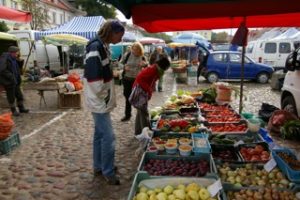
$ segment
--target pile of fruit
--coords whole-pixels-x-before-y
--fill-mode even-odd
[[[226,123],[224,124],[217,125],[213,124],[215,125],[211,125],[207,126],[211,129],[212,132],[217,132],[215,133],[222,132],[227,132],[225,133],[229,132],[240,133],[245,133],[247,130],[247,125],[245,124],[236,124],[230,123]]]
[[[299,199],[298,197],[300,194],[296,196],[293,192],[284,190],[283,191],[279,191],[275,189],[265,188],[261,188],[263,189],[255,190],[250,190],[250,189],[238,191],[239,192],[234,192],[232,191],[228,192],[227,197],[231,200],[247,200],[251,199],[260,200],[294,200]]]
[[[201,186],[196,183],[191,183],[187,185],[180,184],[176,186],[168,185],[163,188],[160,188],[150,189],[143,186],[139,188],[139,192],[137,193],[133,199],[134,200],[187,200],[217,200],[217,198],[211,197],[210,193],[209,192],[205,187]]]
[[[270,158],[270,154],[266,148],[259,144],[258,144],[253,147],[241,147],[240,152],[242,156],[245,161],[256,161],[267,162]]]
[[[170,159],[166,160],[156,159],[149,159],[151,160],[145,162],[145,164],[143,168],[143,170],[147,171],[150,175],[165,176],[169,175],[170,176],[189,176],[200,177],[206,175],[207,172],[210,172],[209,162],[208,161],[203,159],[197,161],[191,160],[193,161],[183,160],[185,159],[178,160],[174,160]]]
[[[237,167],[232,167],[228,164],[227,163],[225,164],[217,167],[219,173],[221,177],[222,182],[227,182],[239,187],[244,186],[258,186],[276,188],[289,188],[290,184],[290,183],[278,168],[274,168],[271,172],[268,172],[262,168],[262,169],[252,164],[247,164],[243,166]]]
[[[168,131],[177,132],[187,132],[191,133],[195,132],[199,129],[198,124],[196,121],[190,121],[183,119],[170,119],[172,120],[166,119],[160,119],[158,122],[157,129],[163,132],[170,132]]]
[[[296,159],[296,158],[292,156],[287,153],[283,152],[278,152],[277,155],[286,162],[289,166],[291,168],[294,170],[298,170],[299,172],[300,168],[300,161]]]

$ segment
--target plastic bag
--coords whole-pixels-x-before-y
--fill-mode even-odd
[[[259,111],[259,113],[258,113],[260,118],[265,121],[268,122],[274,111],[278,110],[280,109],[276,107],[267,103],[262,103],[261,108]]]
[[[130,95],[129,100],[130,104],[136,108],[139,109],[147,109],[148,98],[148,94],[138,85],[136,85],[133,89]]]
[[[68,81],[74,83],[80,80],[80,78],[79,74],[78,74],[74,72],[74,73],[69,74],[68,77]]]
[[[268,130],[272,131],[273,132],[280,133],[280,129],[287,121],[294,120],[298,119],[295,115],[285,110],[275,110],[269,120],[268,125]]]
[[[142,133],[138,135],[137,135],[134,137],[138,140],[140,144],[139,143],[139,147],[136,151],[135,154],[137,157],[144,152],[147,147],[147,144],[150,142],[153,135],[153,131],[150,130],[149,127],[145,127],[144,129],[143,127]]]

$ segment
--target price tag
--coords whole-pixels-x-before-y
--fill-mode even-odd
[[[264,165],[264,169],[268,172],[272,171],[276,166],[277,165],[275,160],[273,158],[271,159]]]
[[[242,140],[240,140],[233,145],[236,147],[241,144],[244,144],[244,141]]]
[[[222,187],[221,181],[219,178],[217,181],[207,187],[207,189],[209,192],[212,198],[213,197],[222,189]]]

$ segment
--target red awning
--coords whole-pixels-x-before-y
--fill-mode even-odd
[[[133,23],[142,27],[150,32],[159,32],[208,29],[237,28],[246,17],[246,27],[300,27],[300,4],[299,0],[215,0],[141,0],[137,1],[127,0],[105,0],[110,3],[111,3],[123,12],[127,18],[132,17]]]
[[[205,4],[206,3],[174,4],[143,4],[132,7],[132,13],[133,23],[138,25],[150,32],[164,32],[178,30],[176,31],[191,30],[210,29],[233,28],[237,28],[246,16],[246,21],[247,27],[289,27],[300,26],[300,2],[292,0],[283,4],[282,1],[272,1],[272,4],[269,0],[261,1],[257,4],[253,0],[252,2],[248,1],[230,1]],[[152,12],[145,12],[146,9]]]
[[[31,13],[30,12],[20,11],[12,9],[2,6],[0,6],[0,17],[1,19],[5,19],[14,21],[23,22],[30,22],[32,19]]]

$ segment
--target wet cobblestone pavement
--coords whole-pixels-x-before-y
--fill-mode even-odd
[[[122,87],[116,86],[118,106],[111,114],[116,137],[116,164],[119,168],[117,173],[121,178],[121,186],[108,186],[102,178],[94,178],[92,172],[92,149],[93,121],[90,113],[83,108],[66,110],[57,109],[57,96],[56,92],[46,92],[47,107],[39,107],[39,97],[36,91],[27,90],[25,95],[27,99],[26,105],[31,109],[31,113],[22,115],[15,119],[16,126],[15,130],[20,133],[22,145],[7,156],[0,156],[0,200],[22,200],[39,199],[62,200],[74,199],[85,200],[91,199],[108,200],[121,200],[126,199],[130,189],[133,177],[136,172],[141,155],[134,153],[140,144],[134,139],[134,121],[135,113],[129,122],[120,122],[124,112],[124,99],[122,95]],[[265,102],[280,107],[280,92],[271,90],[269,84],[263,85],[249,82],[245,84],[245,94],[248,99],[245,104],[243,111],[257,113],[262,103]],[[149,105],[150,108],[161,105],[171,93],[177,89],[191,89],[194,88],[183,84],[173,84],[175,81],[172,73],[168,72],[165,76],[164,91],[154,93]],[[299,143],[293,142],[286,142],[276,137],[277,144],[285,145],[295,149],[299,152]],[[202,80],[198,87],[207,87],[210,85]],[[5,110],[2,105],[4,100],[3,95],[0,99],[0,109]],[[232,104],[234,108],[238,107],[238,100],[234,100]],[[240,83],[232,83],[238,86]]]

